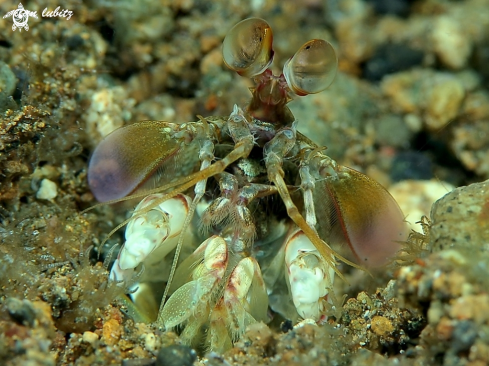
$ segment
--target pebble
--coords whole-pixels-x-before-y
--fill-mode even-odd
[[[429,216],[432,204],[441,197],[442,197],[455,188],[449,183],[436,180],[419,181],[407,180],[395,184],[390,187],[389,191],[396,200],[405,216],[410,228],[418,232],[423,232],[421,225],[416,223],[424,216]]]
[[[417,69],[410,71],[404,71],[384,77],[380,85],[383,92],[391,101],[393,110],[418,115],[423,119],[426,126],[433,131],[437,131],[452,121],[459,115],[466,92],[463,83],[460,79],[449,73],[437,72],[425,69]]]
[[[385,317],[381,316],[374,316],[371,321],[371,327],[372,331],[376,333],[379,336],[386,336],[393,332],[394,330],[394,326],[393,326],[391,321]]]
[[[460,69],[465,66],[472,50],[472,42],[464,33],[464,31],[458,22],[450,17],[446,16],[440,16],[434,22],[431,36],[435,53],[443,64],[449,68],[454,69]]]
[[[487,119],[489,118],[489,92],[482,90],[468,94],[464,102],[463,113],[472,120]]]
[[[119,340],[122,334],[123,330],[119,322],[114,319],[109,319],[108,321],[103,324],[103,340],[108,346],[112,346],[116,344]]]
[[[12,95],[15,89],[16,84],[17,80],[15,75],[7,64],[1,61],[0,62],[0,97],[7,97]]]
[[[475,295],[470,295],[458,298],[454,301],[450,309],[450,316],[455,319],[460,320],[471,320],[481,325],[489,321],[489,295],[485,294],[477,294]]]
[[[157,341],[155,336],[154,333],[149,333],[144,336],[145,347],[148,351],[153,352],[156,350],[157,345]]]
[[[489,124],[487,123],[489,116],[489,94],[483,91],[468,94],[465,100],[462,114],[467,117],[460,122],[453,126],[453,137],[450,145],[455,154],[460,160],[465,168],[476,173],[484,178],[489,178]]]
[[[91,344],[93,346],[95,343],[99,338],[99,336],[95,333],[89,331],[85,331],[83,334],[82,339],[83,342]]]
[[[161,348],[158,353],[156,361],[155,366],[190,366],[194,363],[197,358],[196,352],[191,348],[187,346],[183,345],[173,345]]]
[[[399,43],[395,43],[393,44],[387,43],[376,49],[374,55],[365,63],[364,76],[368,81],[379,81],[386,75],[408,69],[421,64],[425,55],[422,51],[414,49],[405,44]]]
[[[441,318],[444,313],[443,305],[442,304],[440,300],[434,300],[436,301],[432,301],[427,313],[427,317],[428,323],[432,324],[436,324],[439,323]]]
[[[439,251],[449,248],[466,248],[471,251],[478,250],[482,250],[482,247],[478,248],[473,245],[483,245],[483,243],[489,243],[489,181],[479,183],[475,183],[468,186],[457,188],[436,202],[433,206],[431,213],[432,224],[430,234],[433,251]]]
[[[420,117],[414,114],[406,114],[404,117],[404,122],[411,132],[415,133],[419,132],[422,128],[422,121]]]
[[[134,99],[128,97],[126,90],[118,86],[118,87],[102,89],[94,93],[91,97],[91,103],[85,114],[87,128],[87,132],[94,143],[100,142],[100,138],[105,136],[117,128],[121,127],[125,121],[130,119],[132,115],[128,111],[133,107],[135,103]]]
[[[20,300],[16,298],[8,298],[6,302],[6,307],[9,314],[12,319],[18,323],[24,325],[29,326],[33,326],[36,318],[36,314],[33,306],[31,302],[27,300]]]
[[[448,77],[444,79],[441,79],[434,83],[428,91],[428,101],[426,109],[426,126],[432,130],[437,130],[443,127],[457,116],[465,95],[465,91],[460,81],[454,78]]]
[[[35,196],[39,199],[46,200],[52,200],[57,197],[58,192],[57,191],[57,184],[54,182],[46,178],[44,178],[41,182],[40,187],[37,192]]]
[[[391,180],[394,182],[405,180],[428,180],[433,178],[433,165],[429,157],[421,152],[411,150],[400,152],[393,158],[390,174]]]
[[[245,337],[249,339],[256,346],[262,347],[266,347],[272,341],[273,337],[273,333],[267,325],[262,322],[258,322],[248,326]]]
[[[379,144],[384,145],[396,147],[405,147],[408,145],[411,138],[412,132],[404,121],[401,116],[392,114],[387,114],[378,118],[375,123],[376,129],[375,139]]]
[[[405,17],[409,15],[410,9],[411,1],[407,0],[367,0],[367,2],[371,4],[375,12],[380,15],[393,15],[401,17]]]
[[[10,104],[9,101],[10,97],[13,95],[17,81],[17,79],[15,75],[7,64],[1,61],[0,62],[0,112],[8,108]]]
[[[419,84],[421,79],[427,77],[423,71],[405,71],[389,75],[382,79],[381,88],[384,95],[390,99],[392,104],[392,109],[398,111],[405,113],[418,113],[421,100],[419,93],[420,86]]]
[[[451,345],[454,352],[467,352],[471,348],[478,336],[479,331],[475,323],[471,321],[460,321],[456,323],[456,324],[452,333]],[[485,308],[487,311],[487,304]]]

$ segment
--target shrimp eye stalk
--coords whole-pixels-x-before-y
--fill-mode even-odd
[[[291,91],[300,96],[318,93],[326,89],[332,82],[336,74],[338,62],[336,54],[331,44],[324,40],[314,39],[305,43],[285,64],[283,70],[283,74]]]
[[[273,38],[272,30],[269,24],[262,19],[256,18],[251,18],[242,21],[237,24],[229,31],[224,40],[222,50],[224,63],[231,69],[235,71],[241,76],[252,77],[262,74],[272,64],[274,52],[272,48]]]

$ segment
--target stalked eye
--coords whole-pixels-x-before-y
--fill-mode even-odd
[[[242,76],[251,77],[258,75],[265,71],[271,63],[273,59],[273,52],[272,48],[273,36],[271,26],[265,21],[258,18],[251,18],[242,21],[235,25],[227,34],[223,42],[223,58],[226,65],[231,69],[235,71]]]
[[[332,82],[335,76],[337,68],[337,58],[334,49],[330,43],[326,41],[317,39],[313,39],[304,44],[295,54],[292,58],[287,61],[284,66],[283,73],[290,88],[294,93],[300,96],[317,93],[326,89]]]

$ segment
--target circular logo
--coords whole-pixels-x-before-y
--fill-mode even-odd
[[[19,4],[18,9],[14,11],[13,18],[13,28],[14,32],[16,27],[23,28],[27,30],[29,29],[28,25],[27,24],[29,16],[28,12],[23,8],[22,4]]]
[[[21,31],[23,27],[27,32],[29,29],[28,22],[29,16],[33,16],[33,17],[37,18],[37,14],[36,11],[29,11],[24,9],[23,5],[19,2],[18,8],[8,12],[3,18],[8,18],[6,17],[12,16],[13,21],[12,30],[15,31],[18,27],[19,31]]]

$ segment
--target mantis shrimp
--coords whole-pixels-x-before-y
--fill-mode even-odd
[[[119,129],[110,134],[98,145],[90,161],[88,177],[91,190],[99,201],[110,203],[133,197],[144,197],[126,223],[125,242],[111,270],[110,279],[127,284],[141,264],[150,269],[151,275],[140,278],[140,282],[158,280],[163,258],[175,250],[175,257],[156,322],[165,329],[180,328],[182,340],[189,345],[202,340],[213,351],[223,351],[241,336],[250,323],[269,320],[268,307],[288,318],[303,318],[321,322],[325,320],[326,304],[336,276],[343,277],[337,266],[337,260],[365,268],[381,265],[394,255],[407,235],[403,214],[390,194],[376,181],[357,171],[341,165],[325,154],[324,150],[298,131],[298,123],[287,105],[295,96],[304,96],[322,91],[332,83],[337,69],[336,52],[328,41],[316,39],[306,42],[286,63],[280,76],[273,75],[270,66],[273,60],[273,35],[270,25],[262,19],[252,18],[238,23],[229,32],[223,41],[223,60],[230,69],[254,81],[250,103],[242,109],[236,105],[228,117],[200,117],[197,122],[175,123],[156,121],[142,121]],[[358,264],[352,263],[331,248],[338,244],[347,244]],[[157,188],[133,194],[150,176],[157,184]],[[190,243],[193,251],[176,267],[181,248]]]

